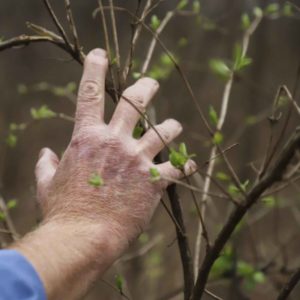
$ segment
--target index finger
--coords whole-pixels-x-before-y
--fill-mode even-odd
[[[105,82],[105,78],[108,66],[108,61],[106,51],[99,49],[95,49],[87,55],[84,64],[84,69],[79,89],[74,132],[76,132],[82,127],[86,126],[90,126],[100,124],[103,122],[104,110]]]

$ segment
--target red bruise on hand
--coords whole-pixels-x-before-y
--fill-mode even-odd
[[[109,223],[112,230],[120,235],[126,244],[137,236],[148,224],[168,183],[163,179],[157,182],[150,181],[149,169],[155,167],[163,178],[177,179],[182,177],[182,172],[172,166],[170,162],[154,165],[153,158],[169,143],[182,132],[182,127],[177,121],[170,119],[155,127],[161,138],[154,129],[149,129],[141,139],[137,140],[132,137],[132,133],[140,117],[140,112],[145,112],[147,106],[156,93],[159,87],[158,83],[150,78],[143,78],[139,80],[125,91],[108,125],[104,123],[104,113],[105,77],[108,66],[108,59],[104,50],[95,49],[86,57],[83,75],[79,90],[75,125],[72,139],[61,160],[49,149],[43,149],[36,167],[36,174],[38,186],[38,196],[46,222],[53,220],[82,220],[94,225],[98,223]],[[92,174],[99,174],[104,183],[101,187],[96,188],[88,183]],[[195,170],[194,161],[189,161],[184,168],[187,176]]]

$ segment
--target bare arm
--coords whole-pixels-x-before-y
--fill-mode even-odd
[[[158,89],[158,83],[150,78],[143,78],[127,89],[120,101],[109,124],[104,124],[104,83],[108,63],[105,51],[96,48],[87,56],[79,92],[75,127],[71,141],[61,160],[49,149],[42,149],[36,169],[38,196],[45,220],[38,229],[29,234],[13,247],[27,257],[39,274],[44,284],[49,299],[77,299],[83,296],[93,283],[124,251],[128,246],[147,226],[168,182],[161,180],[157,182],[151,182],[149,172],[150,168],[154,166],[152,161],[155,155],[165,146],[152,128],[139,141],[133,138],[132,133],[140,115],[124,98],[131,100],[143,112]],[[176,120],[168,120],[156,127],[167,144],[171,142],[182,130],[181,126]],[[167,162],[155,166],[163,177],[178,179],[183,173]],[[191,173],[196,166],[190,160],[186,165],[186,173]]]

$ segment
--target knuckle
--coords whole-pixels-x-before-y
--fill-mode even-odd
[[[98,98],[100,94],[100,87],[97,81],[93,80],[87,80],[83,82],[82,81],[81,86],[79,92],[79,97],[84,99],[85,100],[89,100],[91,101],[98,100]]]
[[[139,95],[135,93],[134,92],[132,89],[124,93],[123,99],[135,108],[144,112],[146,105],[144,98],[142,95]]]

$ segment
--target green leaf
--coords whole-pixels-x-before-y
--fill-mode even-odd
[[[17,205],[17,200],[13,199],[11,201],[10,199],[7,203],[7,207],[8,209],[12,209],[16,207]]]
[[[0,221],[4,221],[6,218],[5,214],[3,213],[5,212],[0,212]]]
[[[249,15],[246,13],[244,13],[241,17],[242,28],[243,30],[247,30],[250,27],[251,23]]]
[[[181,143],[179,147],[179,151],[177,151],[173,149],[170,150],[169,159],[172,165],[177,168],[181,169],[183,168],[185,164],[190,158],[196,156],[193,154],[188,154],[186,145],[183,143]]]
[[[119,274],[118,273],[115,277],[115,284],[121,295],[122,293],[123,295],[123,290],[124,280],[123,276]]]
[[[139,139],[141,137],[144,130],[142,126],[138,125],[134,128],[133,135],[133,136],[135,139]]]
[[[240,191],[238,187],[236,185],[232,184],[231,183],[228,187],[228,191],[230,195],[235,196],[236,196],[240,195]]]
[[[276,204],[276,198],[273,196],[265,196],[267,197],[263,197],[261,201],[266,205],[264,206],[270,207],[268,208],[273,208]]]
[[[177,8],[177,10],[183,10],[188,4],[188,0],[182,0],[178,3]]]
[[[214,74],[215,74],[221,78],[226,80],[230,77],[231,73],[231,71],[224,61],[223,61],[220,59],[211,59],[209,63],[210,68]]]
[[[163,53],[160,57],[160,60],[161,64],[167,67],[168,67],[172,66],[172,68],[174,64],[171,58],[167,53]]]
[[[213,137],[213,143],[216,145],[220,145],[223,141],[224,138],[222,133],[218,131],[216,132],[215,133]]]
[[[255,271],[253,266],[246,262],[242,261],[238,261],[237,266],[237,274],[243,277],[251,276]]]
[[[151,27],[154,31],[157,30],[160,25],[161,21],[159,19],[156,15],[152,15],[151,20]]]
[[[102,178],[99,174],[95,173],[94,174],[93,173],[88,181],[89,184],[94,187],[100,187],[104,185],[104,182]]]
[[[209,117],[212,124],[216,126],[218,123],[219,118],[218,117],[217,113],[212,105],[210,105],[209,110]]]
[[[45,105],[44,105],[37,109],[35,108],[31,108],[31,115],[34,120],[38,120],[47,119],[53,118],[57,116],[57,114],[51,110]]]
[[[259,271],[256,271],[253,275],[253,279],[255,282],[260,284],[265,282],[266,280],[266,278],[265,274]]]
[[[159,171],[155,168],[150,168],[150,178],[152,182],[154,182],[160,180],[161,177]]]
[[[187,148],[185,144],[186,143],[180,143],[179,148],[179,152],[183,155],[187,157],[188,157]]]
[[[74,82],[69,82],[66,87],[66,90],[70,93],[74,93],[76,91],[77,87],[76,83]]]
[[[216,178],[222,181],[229,181],[230,179],[230,177],[226,174],[223,172],[217,172],[216,174]]]
[[[289,3],[285,3],[282,9],[282,14],[287,17],[293,16],[294,14],[292,5]]]
[[[195,0],[194,2],[193,0],[193,11],[195,14],[199,14],[201,9],[200,1],[199,0]]]
[[[252,59],[245,56],[243,56],[243,52],[242,48],[240,44],[236,44],[234,50],[234,69],[235,71],[239,71],[252,63]]]
[[[272,3],[268,5],[265,9],[265,13],[268,15],[272,15],[276,14],[275,15],[279,13],[279,11],[280,7],[278,3]]]
[[[149,242],[149,235],[147,233],[143,233],[138,237],[138,241],[142,244],[145,244]]]
[[[188,42],[187,38],[183,37],[181,38],[180,38],[178,42],[178,46],[182,48],[183,47],[187,46]]]
[[[7,136],[6,140],[6,144],[11,148],[14,148],[17,144],[17,140],[18,140],[16,135],[11,133]]]
[[[133,72],[132,77],[133,75],[133,78],[137,80],[138,79],[140,78],[142,74],[139,72]]]
[[[254,7],[253,12],[254,15],[258,18],[264,17],[263,16],[263,12],[261,8],[259,7]]]

